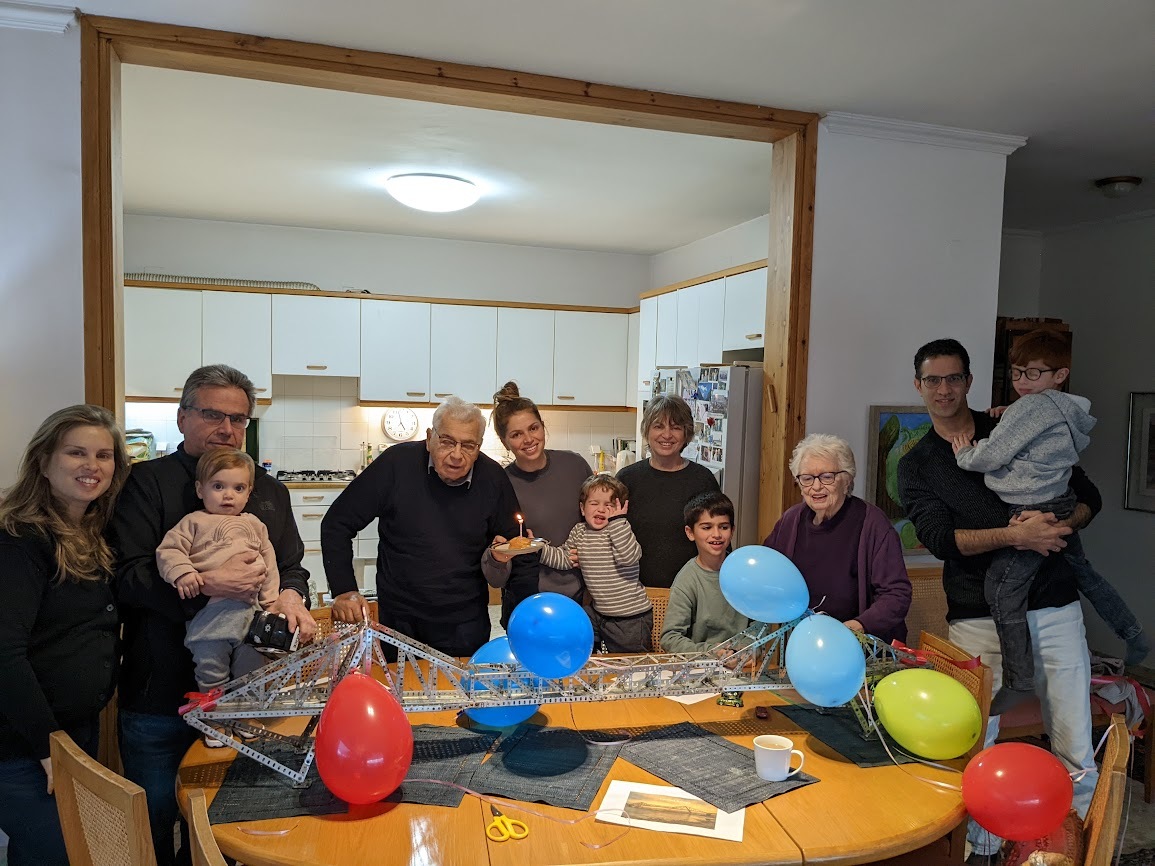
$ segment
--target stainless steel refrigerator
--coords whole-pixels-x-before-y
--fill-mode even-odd
[[[757,534],[762,380],[763,374],[761,363],[742,363],[728,366],[717,365],[686,368],[659,368],[653,372],[651,398],[665,394],[675,394],[687,401],[694,418],[694,435],[682,453],[685,458],[703,464],[715,474],[723,491],[735,504],[737,529],[734,538],[734,547],[762,542]]]

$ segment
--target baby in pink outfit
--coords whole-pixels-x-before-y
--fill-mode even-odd
[[[266,567],[264,581],[254,599],[243,601],[213,596],[187,625],[185,644],[192,653],[198,687],[206,692],[230,680],[233,652],[244,640],[256,610],[269,608],[277,598],[280,580],[274,551],[265,525],[255,515],[243,512],[252,490],[255,473],[254,463],[247,453],[233,449],[219,449],[204,453],[198,463],[195,489],[205,509],[190,513],[167,533],[157,551],[158,569],[164,580],[175,586],[182,599],[194,598],[202,592],[203,582],[199,572],[219,568],[238,553],[253,551],[260,553]]]

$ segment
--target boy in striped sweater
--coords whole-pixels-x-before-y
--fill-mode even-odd
[[[650,652],[652,642],[653,612],[651,603],[639,579],[642,552],[626,517],[628,506],[628,489],[612,475],[598,474],[586,480],[580,489],[579,506],[584,521],[574,526],[563,545],[543,547],[541,554],[543,564],[558,570],[580,567],[592,603],[585,608],[593,625],[595,651],[603,644],[611,654]]]

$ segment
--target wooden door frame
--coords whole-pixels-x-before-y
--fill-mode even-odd
[[[792,447],[805,433],[806,383],[818,118],[816,114],[639,90],[554,77],[204,29],[103,17],[81,16],[81,76],[85,370],[86,399],[119,412],[123,403],[122,247],[120,153],[120,64],[128,63],[594,122],[768,142],[773,145],[771,190],[765,373],[760,483],[759,532],[765,535],[784,509],[798,499],[787,466]]]

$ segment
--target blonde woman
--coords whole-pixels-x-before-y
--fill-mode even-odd
[[[0,687],[0,828],[9,836],[8,859],[9,866],[68,864],[57,815],[49,753],[49,733],[63,729],[92,756],[99,741],[98,714],[112,696],[117,672],[116,640],[118,617],[110,579],[114,556],[102,534],[129,470],[123,435],[109,411],[92,405],[76,405],[58,411],[44,421],[26,448],[16,482],[0,504]]]

